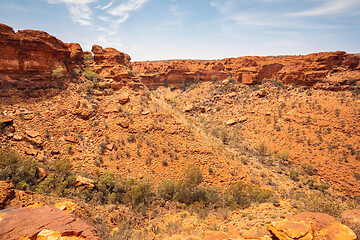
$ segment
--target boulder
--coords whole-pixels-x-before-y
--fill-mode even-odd
[[[241,117],[238,119],[239,124],[240,123],[242,123],[247,121],[247,117],[245,116]]]
[[[238,121],[235,119],[229,119],[226,123],[227,126],[230,126],[235,125]]]
[[[313,238],[311,230],[312,230],[310,225],[305,222],[301,221],[282,221],[278,222],[274,222],[272,223],[268,226],[268,230],[280,240],[289,240],[293,239],[304,240],[312,240]]]
[[[38,154],[37,150],[36,150],[32,148],[27,148],[26,147],[25,152],[26,155],[35,156]]]
[[[350,210],[346,211],[341,214],[341,219],[342,223],[348,226],[358,234],[360,233],[360,209],[353,209],[355,210]]]
[[[43,168],[38,168],[37,175],[36,173],[37,178],[41,181],[48,175],[45,169]]]
[[[125,104],[129,102],[130,101],[130,97],[128,96],[131,96],[127,93],[123,93],[119,95],[118,98],[118,103],[123,104]]]
[[[106,148],[110,151],[112,151],[114,147],[114,144],[112,143],[108,144],[107,143]]]
[[[277,239],[282,240],[293,240],[291,239],[302,240],[322,239],[331,240],[354,240],[357,238],[354,232],[348,227],[335,220],[335,218],[326,214],[320,213],[316,213],[304,212],[306,213],[301,213],[291,216],[287,216],[284,221],[276,222],[271,223],[268,227],[268,229]]]
[[[81,187],[85,188],[92,189],[95,187],[94,182],[93,180],[85,177],[79,176],[77,176],[75,180],[75,186],[76,188]]]
[[[126,119],[120,119],[116,121],[117,125],[119,125],[124,128],[128,128],[129,126],[129,121]]]
[[[7,203],[15,197],[15,193],[13,184],[11,182],[7,181],[0,181],[0,210],[5,208]],[[0,221],[1,222],[1,219]],[[1,223],[0,224],[1,226]]]
[[[4,118],[0,117],[0,129],[4,128],[8,126],[12,126],[13,124],[13,119],[8,118]]]
[[[13,138],[15,141],[19,141],[23,140],[23,137],[21,135],[15,134],[14,134]]]
[[[73,143],[78,143],[78,139],[76,137],[72,136],[65,136],[65,141]]]
[[[85,221],[78,219],[70,214],[53,206],[46,205],[38,208],[20,208],[8,211],[1,221],[0,228],[0,239],[14,240],[21,239],[62,239],[58,237],[66,237],[66,239],[77,239],[100,240],[95,229],[87,224]]]
[[[40,133],[36,131],[32,130],[29,130],[25,131],[26,135],[32,138],[36,138],[36,137],[40,136]]]
[[[141,115],[147,115],[151,112],[150,111],[146,109],[147,110],[143,110],[141,113]]]
[[[184,108],[184,112],[190,112],[195,110],[194,106],[190,104],[190,105],[185,106]]]

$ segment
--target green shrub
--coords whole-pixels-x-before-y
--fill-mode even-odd
[[[280,163],[285,165],[289,163],[289,158],[290,152],[286,150],[287,151],[280,152],[276,154],[276,158],[279,162]]]
[[[309,194],[309,193],[298,195],[296,200],[299,205],[299,211],[304,212],[318,212],[328,214],[335,217],[339,217],[342,212],[348,208],[347,203],[343,201],[337,199],[325,193],[319,192],[314,192]]]
[[[229,203],[232,204],[236,204],[240,206],[241,208],[245,208],[249,207],[252,203],[262,203],[267,201],[274,195],[273,191],[261,189],[261,187],[257,185],[247,185],[240,181],[239,181],[230,185],[230,187],[227,193],[227,198]]]
[[[33,189],[37,183],[37,179],[38,165],[36,161],[29,159],[20,159],[16,152],[8,150],[0,150],[0,180],[8,180],[12,182],[16,188],[24,190]]]
[[[60,66],[58,67],[52,71],[53,76],[55,76],[58,81],[59,79],[64,77],[66,73],[66,72],[63,67]]]
[[[81,72],[81,70],[76,68],[76,70],[75,68],[72,72],[72,76],[75,78],[79,76]]]
[[[259,144],[258,149],[259,153],[262,155],[267,155],[268,149],[268,147],[266,145],[264,141],[263,141]]]
[[[315,174],[316,174],[316,170],[312,165],[308,164],[302,164],[303,172],[308,175],[311,176]]]
[[[71,154],[72,152],[73,146],[71,144],[67,144],[66,147],[68,154]]]
[[[290,178],[295,181],[298,181],[299,179],[299,172],[292,170],[290,172]]]
[[[86,67],[85,69],[84,67],[82,74],[85,78],[94,83],[95,81],[96,83],[100,81],[100,76],[93,71],[93,70],[88,67]]]
[[[53,173],[49,174],[44,180],[37,185],[35,190],[41,193],[49,193],[54,192],[58,195],[63,197],[68,195],[73,187],[74,186],[75,178],[71,171],[72,167],[72,165],[69,159],[61,159],[54,164],[52,168],[53,168]]]
[[[163,184],[158,185],[157,190],[158,196],[166,201],[171,201],[173,200],[176,193],[176,183],[172,180],[165,179],[162,183]]]
[[[134,206],[138,206],[142,205],[146,206],[151,203],[151,202],[155,195],[153,189],[152,185],[148,182],[142,181],[144,182],[140,182],[137,184],[132,186],[131,190],[126,193],[124,197],[126,202],[130,203]]]

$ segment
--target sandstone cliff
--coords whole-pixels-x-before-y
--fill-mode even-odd
[[[1,94],[5,95],[9,93],[8,89],[29,90],[33,90],[51,88],[58,88],[62,86],[63,82],[55,80],[51,71],[59,67],[63,68],[65,72],[70,72],[75,68],[81,66],[83,59],[82,54],[82,50],[79,44],[66,44],[53,36],[43,31],[27,30],[22,30],[15,33],[12,28],[4,24],[0,24],[0,78]]]
[[[183,82],[207,81],[212,80],[223,80],[227,78],[232,78],[237,81],[247,84],[254,84],[261,83],[263,79],[277,79],[288,84],[333,90],[340,90],[345,88],[359,80],[359,72],[360,68],[359,63],[360,56],[340,51],[336,52],[326,52],[310,54],[305,56],[271,57],[249,57],[229,58],[216,61],[184,60],[147,62],[137,62],[133,63],[133,67],[134,71],[140,73],[143,83],[147,85],[151,88],[166,84],[179,86]],[[339,75],[346,72],[351,72],[351,76],[347,76],[339,79]],[[355,81],[347,80],[355,78]]]

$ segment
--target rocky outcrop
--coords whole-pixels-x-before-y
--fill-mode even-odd
[[[92,66],[93,70],[103,78],[105,82],[115,90],[118,90],[122,87],[126,85],[130,86],[132,89],[141,88],[144,86],[139,82],[139,78],[134,75],[132,71],[132,67],[130,63],[131,59],[129,55],[119,51],[113,48],[107,48],[103,49],[100,45],[93,45],[92,48],[94,63]]]
[[[346,211],[341,214],[341,222],[348,226],[359,236],[360,232],[360,209],[353,209],[355,210],[350,210]]]
[[[15,193],[13,184],[11,182],[5,181],[0,181],[0,209],[4,209],[6,206],[6,205],[8,202],[9,201],[15,197]]]
[[[96,240],[100,239],[97,235],[96,230],[92,227],[88,225],[85,221],[77,219],[70,214],[55,207],[46,205],[38,208],[21,208],[8,211],[3,213],[5,214],[0,221],[0,239],[14,240],[18,239],[61,239],[58,237],[68,237],[65,239],[81,239]],[[53,236],[53,238],[47,236]]]
[[[359,64],[360,56],[340,51],[338,52],[326,52],[310,54],[305,56],[271,57],[247,57],[231,58],[214,61],[178,60],[174,61],[138,62],[132,63],[134,71],[140,74],[144,84],[151,88],[166,85],[171,85],[180,86],[183,82],[188,83],[199,81],[208,81],[223,80],[227,78],[232,78],[237,81],[250,85],[260,83],[265,79],[276,79],[288,84],[293,84],[301,86],[320,88],[330,90],[342,90],[353,86],[360,81],[360,68]],[[341,75],[342,82],[329,77],[340,73],[347,73],[346,76]]]
[[[70,60],[69,71],[71,71],[76,68],[80,69],[83,67],[84,59],[84,53],[79,43],[65,43],[65,44],[70,52]]]
[[[305,212],[292,216],[288,216],[285,221],[275,222],[271,223],[268,227],[268,229],[277,239],[282,240],[291,240],[295,239],[300,240],[314,240],[318,239],[337,240],[354,240],[357,238],[355,234],[351,229],[346,226],[335,220],[335,218],[326,214]]]
[[[39,89],[56,88],[60,87],[64,84],[53,76],[52,71],[59,67],[63,68],[65,72],[69,72],[81,64],[82,60],[82,50],[79,44],[66,44],[55,37],[43,31],[31,30],[21,30],[15,33],[12,28],[4,24],[0,24],[0,83],[1,95],[9,94],[8,89],[16,89],[23,90],[28,89],[35,90]]]

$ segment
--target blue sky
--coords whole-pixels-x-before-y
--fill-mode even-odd
[[[129,54],[134,60],[187,59],[215,59],[253,55],[261,55],[306,54],[314,52],[343,50],[351,53],[360,52],[360,0],[0,0],[0,22],[12,26],[14,30],[29,29],[43,30],[55,36],[65,42],[79,42],[84,50],[90,50],[93,44],[98,44],[104,47],[112,47]]]

